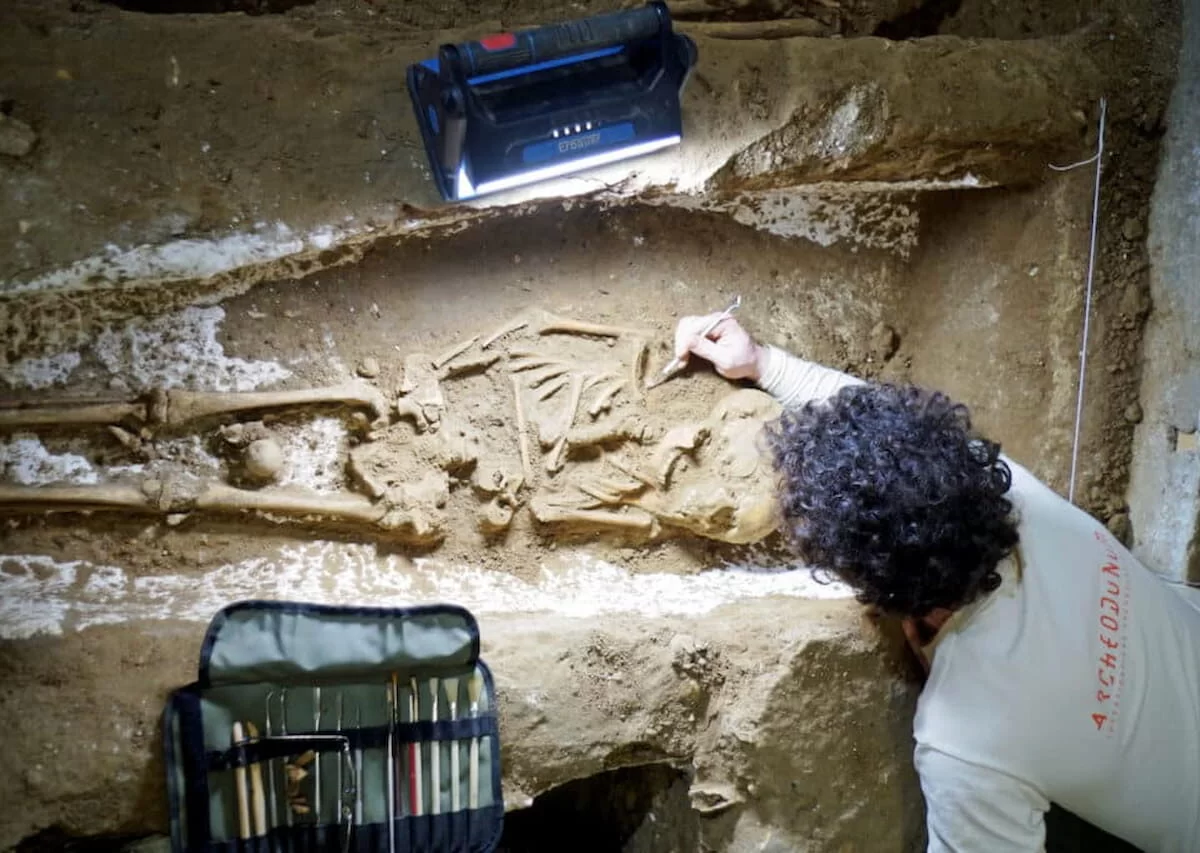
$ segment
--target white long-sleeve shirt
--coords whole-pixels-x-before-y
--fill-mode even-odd
[[[930,852],[1035,853],[1045,848],[1044,816],[1051,801],[1147,852],[1194,853],[1200,850],[1200,610],[1143,565],[1090,516],[1067,502],[1007,457],[1014,476],[1009,496],[1018,515],[1020,542],[1016,553],[1000,566],[1001,588],[954,614],[931,644],[931,673],[921,696],[914,726],[916,764],[926,801]],[[770,348],[760,386],[787,407],[827,396],[856,379]]]

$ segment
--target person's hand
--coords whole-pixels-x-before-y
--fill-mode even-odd
[[[705,327],[720,314],[683,317],[677,325],[675,337],[675,353],[685,364],[690,353],[710,361],[718,373],[727,379],[749,379],[757,382],[762,375],[766,353],[732,317],[725,318],[706,336],[701,335]]]

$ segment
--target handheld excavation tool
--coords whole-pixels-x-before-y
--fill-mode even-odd
[[[460,201],[557,177],[678,145],[682,138],[680,94],[698,57],[694,41],[673,31],[666,3],[652,2],[643,7],[440,47],[436,57],[408,67],[408,87],[437,187],[445,201]]]
[[[665,382],[679,372],[684,366],[685,362],[677,355],[662,370],[657,376],[647,379],[645,386],[648,390]],[[732,303],[701,330],[699,337],[704,338],[711,332],[723,321],[732,315],[741,306],[741,296],[737,295]]]

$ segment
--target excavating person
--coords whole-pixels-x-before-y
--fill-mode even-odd
[[[778,478],[781,529],[805,563],[832,573],[854,589],[860,601],[899,618],[928,675],[914,722],[915,762],[926,801],[929,851],[1042,851],[1046,842],[1045,816],[1052,802],[1142,850],[1175,853],[1200,850],[1200,606],[1147,569],[1100,524],[1062,498],[972,430],[968,410],[939,393],[906,386],[867,383],[756,342],[731,318],[701,335],[713,316],[682,318],[676,329],[676,355],[703,357],[728,379],[750,380],[775,397],[786,411],[765,433]]]

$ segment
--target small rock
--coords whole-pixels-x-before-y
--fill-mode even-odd
[[[0,155],[5,155],[13,157],[23,157],[29,154],[38,140],[37,134],[25,123],[4,114],[0,114]]]
[[[1125,408],[1123,415],[1126,421],[1132,424],[1137,424],[1141,422],[1143,418],[1143,412],[1139,403],[1135,401]]]
[[[869,351],[872,358],[878,362],[886,362],[896,353],[899,343],[899,338],[894,328],[881,322],[875,325],[870,332]]]
[[[364,378],[374,378],[378,376],[380,372],[380,365],[377,359],[371,357],[367,357],[361,361],[357,368],[358,375]]]
[[[247,446],[244,458],[244,464],[246,473],[256,480],[267,482],[273,482],[278,479],[283,469],[284,459],[282,450],[277,442],[272,439],[258,439]]]
[[[181,524],[187,517],[187,513],[171,513],[166,516],[166,524],[170,527],[175,527]]]
[[[1130,517],[1126,512],[1120,512],[1111,516],[1106,523],[1106,527],[1112,534],[1116,538],[1125,546],[1129,546],[1132,538],[1132,525]]]
[[[1145,233],[1143,224],[1139,218],[1133,217],[1127,217],[1124,221],[1122,227],[1122,233],[1126,240],[1131,242],[1135,242],[1141,238]]]

